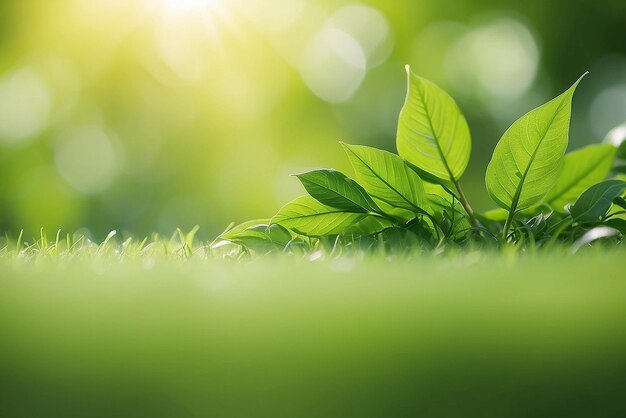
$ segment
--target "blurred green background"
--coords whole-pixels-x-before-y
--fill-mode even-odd
[[[576,93],[570,148],[604,140],[611,129],[626,122],[626,1],[614,0],[553,2],[541,1],[450,0],[342,1],[312,0],[4,0],[0,2],[0,231],[88,228],[98,237],[113,228],[136,234],[202,225],[203,238],[216,234],[230,222],[272,215],[284,202],[303,193],[297,181],[287,175],[318,166],[348,168],[338,140],[394,150],[395,126],[405,92],[405,64],[444,87],[456,98],[469,121],[473,137],[473,155],[463,183],[478,210],[492,208],[483,186],[483,174],[495,142],[514,119],[565,89],[587,69],[592,72]],[[625,126],[612,132],[612,137],[625,136]]]

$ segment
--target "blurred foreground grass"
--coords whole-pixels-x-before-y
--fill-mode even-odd
[[[307,261],[293,257],[266,257],[240,262],[212,259],[140,256],[123,260],[113,255],[54,260],[54,256],[25,261],[15,256],[0,256],[0,417],[375,417],[413,416],[436,417],[611,417],[626,416],[626,282],[624,250],[591,250],[575,255],[560,253],[533,255],[468,253],[449,256],[381,257],[341,257]]]

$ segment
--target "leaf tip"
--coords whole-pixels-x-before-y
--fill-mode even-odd
[[[339,141],[339,143],[344,149],[345,150],[350,150],[353,145],[347,143],[342,141]]]
[[[573,85],[572,87],[574,88],[578,86],[578,85],[583,79],[584,78],[589,74],[589,71],[585,71],[578,79]]]

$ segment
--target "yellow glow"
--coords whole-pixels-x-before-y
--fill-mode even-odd
[[[209,9],[222,7],[220,0],[160,0],[163,6],[168,10],[174,12],[196,11],[209,10]]]
[[[155,0],[169,17],[180,17],[184,16],[193,17],[199,17],[210,23],[217,23],[217,21],[231,23],[232,17],[229,9],[226,4],[227,0]]]

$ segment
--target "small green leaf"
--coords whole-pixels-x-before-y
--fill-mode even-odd
[[[486,184],[489,194],[497,204],[513,213],[541,202],[556,183],[562,168],[564,155],[568,142],[572,98],[576,87],[582,77],[564,93],[547,103],[531,111],[519,119],[506,131],[496,147],[486,173]]]
[[[563,168],[555,186],[550,191],[544,200],[557,212],[565,213],[564,206],[575,201],[582,192],[592,185],[605,179],[610,172],[616,148],[609,144],[603,144],[601,145],[592,145],[569,153],[565,155]]]
[[[270,225],[270,219],[256,219],[248,221],[242,223],[228,228],[216,238],[214,242],[222,240],[228,240],[234,236],[251,227],[259,225]]]
[[[342,143],[357,178],[360,183],[370,195],[392,206],[412,211],[414,213],[422,213],[424,204],[424,186],[420,177],[404,163],[401,158],[394,154],[386,151],[364,146],[351,145]]]
[[[260,253],[266,253],[275,250],[279,250],[285,248],[294,238],[288,230],[282,226],[277,224],[261,224],[251,226],[242,231],[232,235],[226,240],[243,246]]]
[[[468,221],[467,214],[462,205],[454,193],[453,195],[446,189],[442,185],[424,182],[426,206],[426,210],[431,220],[441,229],[446,233],[467,231],[470,226]]]
[[[365,218],[367,215],[361,212],[348,212],[325,205],[310,196],[302,196],[285,205],[272,219],[272,223],[276,223],[303,235],[312,236],[335,235],[340,234],[353,225]]]
[[[320,169],[296,175],[310,195],[321,203],[342,210],[353,212],[379,212],[380,210],[362,186],[339,171],[326,169]]]
[[[451,235],[454,231],[455,236],[468,231],[471,226],[469,222],[465,211],[459,201],[450,195],[430,194],[427,193],[426,196],[429,202],[429,213],[440,228],[442,228],[447,235]]]
[[[448,209],[453,206],[459,210],[460,217],[466,217],[466,213],[459,201],[458,197],[454,194],[452,194],[442,186],[438,184],[429,183],[425,182],[424,185],[427,212],[431,214],[438,214],[444,209]]]
[[[471,150],[471,141],[469,129],[466,121],[454,100],[444,91],[433,83],[413,74],[407,65],[408,89],[406,100],[400,114],[397,135],[397,148],[400,155],[418,168],[446,181],[456,182],[460,178],[468,164]]]
[[[608,212],[613,203],[613,200],[621,194],[626,187],[626,182],[621,180],[612,179],[601,182],[592,186],[582,193],[570,210],[571,215],[574,220],[582,223],[597,222]]]
[[[614,199],[613,198],[613,203],[619,207],[625,210],[626,210],[626,200],[620,196],[619,196]]]

